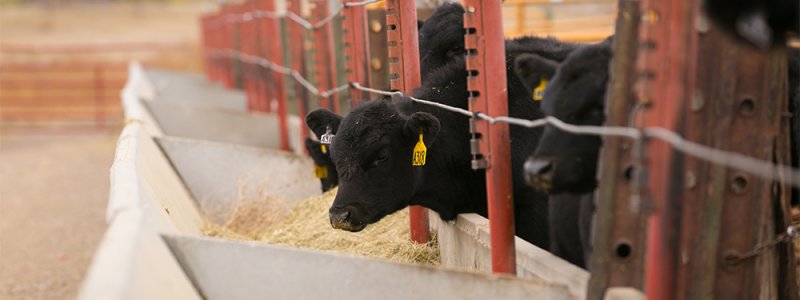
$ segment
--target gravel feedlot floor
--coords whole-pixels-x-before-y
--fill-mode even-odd
[[[95,251],[106,228],[105,211],[108,195],[109,171],[113,158],[115,143],[118,132],[101,135],[76,135],[56,136],[38,135],[0,136],[0,299],[70,299],[76,296]]]

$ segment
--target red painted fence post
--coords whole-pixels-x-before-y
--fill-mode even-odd
[[[388,0],[386,4],[387,8],[387,30],[390,82],[391,89],[408,93],[421,84],[420,71],[420,59],[417,24],[416,3],[412,0]],[[426,243],[430,240],[427,208],[412,205],[409,209],[410,223],[410,234],[411,240],[417,243]]]
[[[343,22],[345,41],[344,50],[347,61],[348,77],[348,81],[352,83],[356,82],[364,86],[370,86],[369,70],[368,69],[370,56],[367,38],[367,26],[366,12],[363,6],[344,7],[343,14],[344,18]],[[367,94],[355,88],[351,87],[349,90],[351,103],[351,107],[354,107],[363,100],[367,98]],[[354,3],[358,0],[344,0],[342,4]]]
[[[288,50],[291,56],[291,60],[290,67],[305,76],[305,41],[305,29],[300,25],[295,22],[287,21],[288,39]],[[301,141],[304,141],[309,135],[309,130],[303,121],[308,109],[308,93],[302,85],[293,80],[291,81],[294,87],[294,95],[297,106],[297,113],[301,120]],[[287,7],[288,11],[301,17],[301,0],[290,0]],[[307,151],[306,147],[300,147],[305,154]]]
[[[279,127],[280,143],[281,150],[290,150],[286,97],[284,89],[284,75],[267,69],[267,77],[271,79],[272,85],[270,93],[275,99],[269,99],[271,105],[271,101],[277,101],[277,110]],[[262,23],[265,27],[260,37],[259,42],[267,54],[267,59],[275,64],[282,65],[284,64],[280,23],[279,19],[264,18]],[[259,5],[262,9],[268,12],[276,12],[275,0],[259,0]]]
[[[469,107],[472,112],[480,112],[495,116],[506,116],[508,111],[505,54],[502,20],[501,0],[465,0],[464,26],[466,30],[465,47],[467,51],[468,89],[470,93]],[[507,123],[496,123],[490,127],[489,121],[473,118],[471,129],[473,136],[472,143],[479,142],[479,153],[473,153],[473,169],[486,168],[486,178],[491,239],[492,272],[516,274],[516,265],[514,239],[514,211],[511,176],[509,127]]]
[[[314,46],[314,61],[316,72],[316,78],[317,88],[321,91],[326,91],[336,87],[337,83],[335,57],[331,21],[320,28],[313,30],[312,35]],[[314,7],[312,10],[312,18],[313,22],[318,22],[324,19],[330,14],[329,1],[325,0],[312,0]],[[320,106],[331,110],[337,113],[339,112],[339,105],[338,94],[333,94],[328,97],[319,96]]]

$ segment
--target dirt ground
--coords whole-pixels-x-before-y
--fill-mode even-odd
[[[0,136],[0,299],[67,299],[75,297],[94,253],[106,228],[105,215],[109,182],[108,174],[113,158],[116,133],[110,134],[51,136],[53,135]]]

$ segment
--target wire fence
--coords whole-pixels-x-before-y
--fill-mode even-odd
[[[623,137],[635,140],[649,140],[654,138],[666,142],[676,150],[699,159],[752,174],[762,178],[787,184],[800,188],[800,170],[790,167],[736,153],[710,147],[687,140],[677,133],[661,127],[651,127],[641,128],[617,126],[589,126],[568,124],[552,116],[534,120],[520,119],[507,116],[493,116],[410,96],[398,91],[388,91],[364,86],[360,83],[354,82],[328,90],[320,90],[296,70],[276,63],[262,57],[245,54],[233,49],[209,49],[207,53],[210,57],[236,59],[242,62],[259,66],[291,77],[312,94],[322,97],[328,97],[352,87],[361,91],[386,96],[404,96],[415,102],[436,107],[472,118],[479,118],[487,121],[491,124],[502,123],[529,128],[535,128],[550,125],[569,133],[590,135]],[[339,9],[317,22],[313,23],[291,12],[273,12],[260,10],[227,17],[223,20],[229,22],[246,22],[259,18],[287,18],[309,30],[318,30],[342,14],[343,10],[349,7],[365,6],[383,0],[366,0],[368,1],[342,3]],[[214,26],[213,22],[208,26]]]
[[[350,87],[366,92],[384,96],[404,96],[415,102],[436,107],[469,117],[479,118],[487,121],[491,124],[502,123],[529,128],[535,128],[550,125],[569,133],[630,138],[634,140],[655,138],[664,141],[677,150],[694,157],[713,163],[747,172],[765,179],[800,187],[800,170],[788,166],[776,164],[737,153],[717,149],[693,142],[685,139],[677,133],[661,127],[652,127],[640,128],[617,126],[591,126],[570,124],[551,116],[533,120],[522,119],[505,116],[491,116],[478,112],[474,113],[468,110],[414,97],[398,91],[389,91],[367,87],[355,82],[325,91],[320,91],[296,70],[275,63],[261,57],[244,54],[235,50],[228,49],[209,51],[209,55],[238,59],[243,62],[260,66],[291,77],[313,94],[323,97],[327,97],[346,90]]]

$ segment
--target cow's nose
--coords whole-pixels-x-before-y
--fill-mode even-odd
[[[329,212],[329,217],[331,222],[334,226],[338,224],[341,224],[346,222],[350,216],[350,214],[349,210],[342,208],[331,208]]]
[[[546,192],[551,188],[552,180],[553,161],[545,159],[534,159],[532,158],[527,160],[524,166],[525,178],[528,184],[533,187]]]

